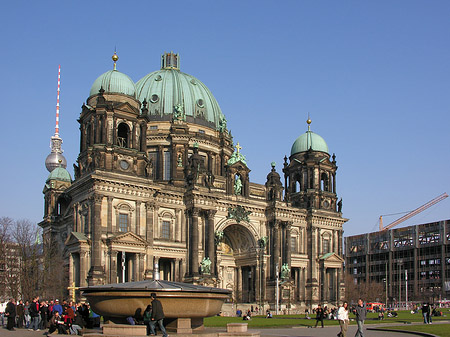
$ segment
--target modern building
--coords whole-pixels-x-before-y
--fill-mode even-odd
[[[405,303],[407,296],[409,301],[432,301],[450,299],[450,220],[442,221],[352,236],[345,238],[345,257],[347,274],[351,276],[356,284],[373,282],[382,284],[386,287],[388,303],[393,304],[400,302]]]
[[[59,135],[52,136],[52,152],[45,163],[50,173],[44,188],[45,201],[44,218],[40,224],[45,235],[58,241],[65,252],[69,273],[69,283],[82,286],[142,280],[153,277],[157,270],[162,279],[214,286],[232,290],[234,301],[252,303],[275,303],[276,278],[283,280],[280,293],[282,303],[309,305],[321,302],[335,303],[344,297],[343,246],[343,224],[348,220],[343,218],[336,188],[336,156],[331,155],[324,139],[310,130],[310,119],[307,131],[299,136],[291,146],[289,159],[285,155],[281,178],[272,162],[265,184],[250,182],[250,168],[239,144],[234,145],[225,117],[212,93],[200,80],[180,71],[179,54],[167,53],[161,57],[161,68],[146,75],[136,83],[116,68],[117,54],[113,56],[114,68],[98,77],[94,82],[80,115],[80,152],[74,168],[74,181],[65,167]]]

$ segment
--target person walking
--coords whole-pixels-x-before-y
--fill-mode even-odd
[[[348,309],[348,302],[344,301],[343,305],[339,308],[338,313],[338,318],[341,330],[338,334],[337,336],[340,337],[346,337],[347,335],[348,326],[349,322]]]
[[[364,337],[363,332],[363,327],[367,312],[366,306],[361,297],[358,301],[358,305],[357,305],[355,310],[357,327],[358,327],[356,332],[355,337]]]
[[[316,329],[319,321],[321,322],[321,327],[324,328],[324,322],[323,324],[324,314],[324,310],[321,306],[321,304],[318,304],[318,306],[316,310],[316,322],[315,327]]]
[[[428,303],[424,303],[421,308],[424,321],[424,324],[428,324],[429,322],[429,307]]]
[[[15,327],[16,312],[16,308],[15,301],[12,297],[8,303],[7,303],[5,311],[5,315],[7,318],[7,328],[8,330],[13,331],[15,330],[14,325]]]
[[[16,307],[17,315],[17,328],[23,328],[24,324],[25,315],[24,312],[24,305],[22,300],[20,300]]]
[[[155,327],[157,323],[163,335],[163,337],[168,337],[168,335],[165,328],[163,324],[164,315],[163,308],[161,302],[155,297],[157,297],[156,293],[151,293],[152,304],[151,325],[150,324],[151,334],[149,335],[156,335]]]

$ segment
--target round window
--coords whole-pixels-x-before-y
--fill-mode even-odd
[[[157,75],[155,78],[155,81],[161,81],[162,79],[161,75]]]
[[[202,108],[204,107],[204,100],[202,99],[198,99],[197,101],[197,105]]]
[[[129,167],[129,163],[125,160],[121,160],[120,162],[120,166],[123,170],[127,170]]]
[[[150,101],[153,103],[155,103],[159,101],[159,96],[157,94],[153,94],[151,97]]]

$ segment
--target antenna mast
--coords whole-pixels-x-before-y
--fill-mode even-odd
[[[59,137],[59,120],[60,102],[59,104],[60,96],[60,71],[61,67],[59,64],[58,71],[58,77],[57,94],[56,113],[56,119],[55,132],[55,136]]]

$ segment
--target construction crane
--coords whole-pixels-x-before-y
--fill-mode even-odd
[[[385,227],[383,227],[383,216],[386,216],[382,214],[379,218],[379,229],[380,231],[384,231],[394,227],[399,224],[416,215],[420,213],[448,197],[448,193],[444,193],[433,199],[421,206],[409,212],[403,216],[396,220],[391,223]],[[389,215],[395,215],[393,214],[386,214]],[[402,214],[400,213],[394,213],[397,214]]]

